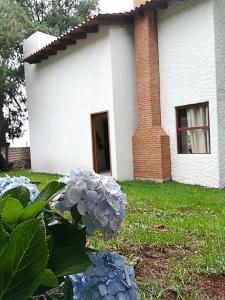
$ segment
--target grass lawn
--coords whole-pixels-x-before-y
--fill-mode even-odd
[[[91,242],[91,246],[103,250],[114,250],[126,256],[129,262],[135,265],[138,283],[142,294],[142,299],[183,299],[187,300],[202,299],[225,299],[225,190],[209,189],[170,182],[161,184],[139,181],[121,182],[123,190],[127,195],[129,200],[127,211],[127,217],[116,239],[104,243],[99,235]],[[22,175],[29,177],[32,181],[39,182],[39,189],[43,188],[49,181],[58,178],[58,175],[36,174],[27,171],[9,172],[9,175],[15,176]],[[1,172],[0,177],[5,175]]]

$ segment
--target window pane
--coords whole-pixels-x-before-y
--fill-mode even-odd
[[[203,126],[209,126],[208,109],[208,104],[204,103],[205,104],[194,105],[189,107],[188,105],[187,107],[178,109],[178,128],[189,128]]]
[[[202,105],[198,105],[191,107],[187,108],[187,114],[188,126],[189,128],[193,127],[202,126],[207,126],[209,125],[208,114],[208,104],[200,104]]]
[[[178,132],[179,153],[188,154],[206,154],[210,153],[210,138],[209,129],[195,129],[197,130],[182,131]]]
[[[188,127],[187,116],[187,109],[185,108],[181,108],[180,110],[179,108],[178,115],[178,127],[181,128],[186,128]]]

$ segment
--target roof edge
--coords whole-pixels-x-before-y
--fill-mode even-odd
[[[92,33],[97,33],[99,30],[99,25],[127,24],[134,24],[135,15],[141,11],[149,7],[153,7],[155,9],[164,9],[168,7],[168,0],[149,0],[134,9],[130,11],[119,13],[107,13],[101,14],[101,13],[90,18],[86,21],[82,23],[70,30],[66,32],[42,48],[33,53],[25,58],[24,57],[24,62],[28,62],[30,64],[37,64],[42,62],[42,60],[48,59],[48,57],[52,55],[56,55],[58,51],[66,50],[68,45],[76,44],[78,39],[83,39],[87,38],[87,34]]]

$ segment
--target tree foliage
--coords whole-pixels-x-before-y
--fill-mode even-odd
[[[7,170],[7,142],[13,139],[21,136],[23,123],[26,119],[26,99],[24,85],[24,70],[22,62],[22,56],[20,43],[28,36],[35,31],[38,30],[56,35],[58,35],[83,21],[93,13],[98,11],[98,0],[0,0],[0,18],[1,22],[0,31],[0,170]]]
[[[22,85],[24,81],[24,74],[21,62],[21,54],[19,44],[27,34],[31,33],[33,29],[32,23],[20,5],[13,1],[7,0],[2,0],[0,3],[0,18],[1,22],[0,31],[0,169],[4,169],[7,167],[5,162],[7,145],[7,138],[10,139],[21,136],[21,129],[25,116],[26,111],[25,102],[25,97],[23,91]]]
[[[36,0],[17,0],[27,13],[30,19],[35,23],[39,25],[41,24],[45,30],[53,33],[58,35],[67,30],[86,20],[88,16],[98,11],[98,0]]]

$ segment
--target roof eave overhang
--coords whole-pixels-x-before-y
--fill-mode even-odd
[[[77,40],[87,38],[87,34],[94,33],[98,33],[100,25],[128,24],[133,24],[135,19],[135,15],[140,12],[151,7],[155,9],[166,9],[168,6],[168,0],[151,0],[128,12],[121,13],[105,14],[99,14],[89,19],[85,22],[67,32],[63,34],[55,40],[48,44],[47,45],[24,59],[24,62],[28,62],[30,64],[37,64],[42,62],[42,60],[48,59],[49,56],[56,55],[58,51],[66,50],[68,45],[72,45],[76,44]]]

